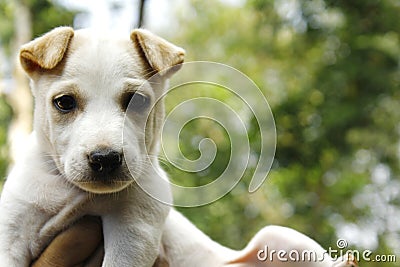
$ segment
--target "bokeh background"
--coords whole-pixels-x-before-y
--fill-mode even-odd
[[[257,192],[249,194],[247,188],[253,170],[251,166],[233,191],[215,203],[198,208],[180,208],[200,229],[222,244],[240,250],[263,225],[274,224],[292,227],[312,237],[325,247],[336,248],[336,239],[346,239],[351,249],[370,250],[376,255],[397,255],[397,263],[361,262],[362,266],[399,266],[400,256],[400,0],[218,0],[214,1],[186,0],[118,0],[100,1],[0,0],[0,181],[4,181],[10,166],[19,153],[23,153],[24,141],[31,128],[32,102],[26,78],[16,64],[18,46],[56,26],[67,25],[125,32],[139,26],[147,28],[186,49],[188,60],[209,60],[227,64],[240,70],[254,80],[268,100],[275,118],[277,130],[277,148],[275,160],[267,180]],[[223,130],[214,125],[199,121],[185,127],[180,140],[181,149],[190,158],[198,157],[198,138],[210,137],[220,146],[219,154],[207,172],[188,174],[176,169],[164,160],[163,165],[173,181],[194,185],[203,183],[207,177],[218,177],[230,153]],[[254,156],[259,152],[260,135],[254,120],[248,134]]]

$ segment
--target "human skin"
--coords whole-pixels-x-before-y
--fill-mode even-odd
[[[35,262],[30,266],[33,267],[101,267],[104,255],[103,238],[101,220],[97,217],[85,216],[69,228],[59,234],[49,245]],[[169,267],[168,263],[163,259],[159,257],[154,264],[153,267]]]
[[[39,258],[30,267],[48,267],[52,266],[63,267],[100,267],[101,265],[104,253],[103,248],[103,239],[101,221],[98,217],[93,217],[85,216],[69,228],[60,233],[43,252]]]

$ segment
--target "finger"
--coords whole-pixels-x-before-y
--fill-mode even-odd
[[[91,256],[102,242],[102,227],[100,219],[96,217],[85,217],[57,236],[45,250],[36,262],[31,267],[68,267],[75,266],[83,262]]]

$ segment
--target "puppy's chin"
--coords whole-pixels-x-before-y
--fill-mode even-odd
[[[133,181],[134,180],[126,181],[117,181],[113,180],[115,181],[74,181],[74,184],[80,188],[81,189],[90,193],[99,194],[104,194],[115,193],[121,191],[130,185]]]

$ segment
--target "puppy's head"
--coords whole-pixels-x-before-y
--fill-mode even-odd
[[[130,159],[129,164],[138,170],[137,174],[143,174],[150,164],[151,156],[157,153],[158,134],[163,114],[162,105],[153,106],[153,102],[161,96],[167,80],[178,68],[166,70],[183,62],[184,50],[144,30],[134,30],[131,35],[124,38],[94,34],[87,30],[76,31],[68,27],[59,27],[23,46],[20,51],[20,63],[32,81],[32,92],[35,97],[34,128],[43,152],[50,158],[58,172],[70,182],[87,191],[95,193],[109,193],[121,190],[133,182],[126,165],[126,158]],[[128,135],[122,142],[125,114],[129,119],[124,134]],[[148,82],[147,79],[155,73],[159,74],[156,82]],[[128,152],[130,157],[124,157]]]

